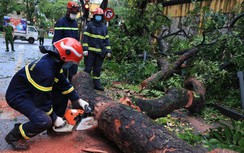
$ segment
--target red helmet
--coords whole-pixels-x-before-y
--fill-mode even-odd
[[[102,9],[101,8],[97,8],[92,12],[94,16],[95,15],[103,15],[104,13]]]
[[[70,13],[77,14],[79,12],[79,8],[80,8],[78,4],[74,2],[70,1],[72,2],[68,2],[67,7],[67,11]]]
[[[81,44],[75,39],[70,37],[66,37],[58,41],[53,44],[57,50],[60,56],[60,59],[65,62],[74,62],[78,64],[81,60],[83,57],[83,50]]]

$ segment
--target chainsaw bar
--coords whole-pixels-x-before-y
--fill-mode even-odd
[[[98,124],[97,120],[93,119],[95,118],[91,116],[90,117],[82,118],[80,122],[77,124],[76,129],[77,130],[84,130],[96,127],[98,126]]]

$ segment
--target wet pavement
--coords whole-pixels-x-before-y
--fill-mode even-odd
[[[28,63],[36,59],[37,59],[43,55],[39,50],[38,46],[39,42],[37,41],[36,40],[34,44],[30,44],[26,41],[24,41],[16,40],[14,43],[15,52],[13,52],[10,50],[9,52],[5,52],[6,46],[5,42],[3,38],[0,38],[0,88],[0,95],[3,94],[5,94],[7,86],[13,75],[20,69]],[[44,45],[48,45],[51,44],[51,39],[45,39],[45,41]],[[11,48],[10,46],[9,44],[9,48]]]
[[[0,41],[0,123],[1,121],[0,128],[0,153],[1,151],[10,149],[10,146],[5,142],[4,138],[7,133],[8,132],[12,129],[15,123],[20,122],[25,122],[26,118],[22,115],[8,106],[5,100],[4,96],[6,92],[9,83],[14,74],[20,69],[28,63],[32,61],[37,59],[43,55],[39,50],[39,45],[38,47],[39,42],[37,40],[34,44],[30,44],[26,41],[15,41],[14,44],[15,52],[10,51],[5,53],[6,45],[4,40],[1,36]],[[45,45],[51,44],[51,39],[47,39],[46,38],[44,46]],[[10,44],[8,48],[11,48]]]

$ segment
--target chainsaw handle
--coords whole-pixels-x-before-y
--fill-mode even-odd
[[[93,110],[92,107],[88,106],[90,105],[85,105],[85,106],[84,110],[86,114],[91,114]]]

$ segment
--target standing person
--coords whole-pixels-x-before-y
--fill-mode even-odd
[[[14,52],[15,51],[14,48],[13,38],[14,36],[14,30],[12,26],[10,24],[10,19],[8,19],[10,18],[6,19],[7,25],[3,27],[3,35],[5,38],[6,48],[6,52],[10,51],[9,50],[9,43],[10,41],[12,51]]]
[[[60,116],[53,111],[52,104],[56,97],[55,93],[62,92],[63,96],[67,96],[73,103],[78,104],[83,108],[90,105],[87,102],[79,98],[78,94],[75,92],[73,87],[70,83],[66,78],[62,72],[62,68],[67,67],[72,63],[79,64],[79,63],[83,56],[82,52],[83,52],[81,44],[77,40],[73,38],[67,37],[56,42],[51,46],[41,46],[39,47],[42,53],[48,53],[39,59],[27,65],[16,73],[13,77],[8,87],[6,94],[6,100],[9,105],[14,109],[25,115],[29,120],[28,122],[24,123],[19,123],[15,124],[13,129],[9,132],[5,138],[6,142],[12,145],[13,149],[18,150],[25,150],[29,149],[29,146],[26,140],[27,140],[35,136],[53,126],[62,128],[66,123]]]
[[[41,26],[39,30],[38,29],[39,35],[39,44],[40,46],[44,44],[44,39],[45,31],[42,26]]]
[[[91,22],[88,23],[84,33],[83,36],[83,48],[85,57],[84,61],[85,65],[85,69],[84,71],[90,74],[93,70],[92,75],[93,79],[94,87],[97,90],[104,91],[104,89],[101,84],[100,80],[100,76],[102,68],[102,66],[105,56],[110,57],[111,57],[111,49],[109,37],[107,28],[105,24],[103,22],[103,11],[101,8],[97,8],[93,13],[93,17]]]
[[[75,20],[78,12],[79,12],[79,6],[77,3],[73,2],[68,2],[67,7],[66,15],[58,20],[55,25],[54,30],[54,36],[52,42],[53,43],[63,38],[68,37],[72,37],[79,41],[79,38],[77,21]],[[78,65],[73,65],[68,69],[64,69],[64,73],[67,78],[71,81],[73,76],[77,73],[78,67]]]

